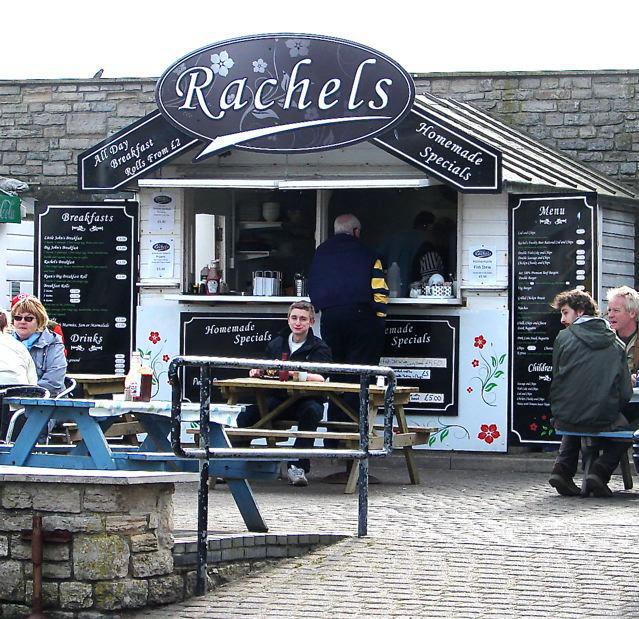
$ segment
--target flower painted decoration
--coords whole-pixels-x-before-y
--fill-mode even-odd
[[[479,361],[478,359],[473,359],[472,362],[472,366],[474,367],[478,367],[480,362]]]
[[[268,65],[267,64],[262,58],[259,58],[259,59],[252,62],[253,67],[253,71],[256,73],[264,73]]]
[[[496,424],[482,424],[480,427],[480,431],[477,436],[479,439],[484,441],[488,444],[493,444],[494,440],[500,437],[501,435],[497,428]]]
[[[235,64],[226,51],[223,51],[219,54],[215,53],[211,55],[211,66],[215,74],[219,74],[220,76],[225,77],[228,75],[229,71]]]
[[[304,40],[298,39],[291,39],[286,41],[286,45],[289,49],[290,57],[306,56],[308,54],[309,42]]]
[[[155,331],[151,331],[148,340],[154,344],[157,344],[160,340],[161,338],[159,332]]]
[[[170,356],[168,354],[164,354],[162,358],[162,359],[164,362],[168,362],[170,360]]]
[[[474,338],[474,347],[481,349],[485,346],[487,342],[483,335],[480,335]]]
[[[469,394],[473,392],[473,388],[469,386],[470,387],[466,387],[468,388],[466,389]]]
[[[538,426],[535,422],[531,423],[529,427],[532,432],[536,432],[538,428]]]

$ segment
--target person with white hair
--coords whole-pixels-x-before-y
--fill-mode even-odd
[[[624,344],[629,371],[634,377],[639,367],[639,343],[637,338],[639,314],[639,293],[628,286],[615,287],[608,290],[606,296],[608,308],[607,317],[611,327]]]
[[[37,376],[35,364],[26,347],[16,340],[8,331],[8,318],[7,314],[4,310],[0,310],[0,385],[37,385]]]
[[[378,365],[384,344],[386,308],[389,291],[385,280],[381,259],[360,241],[361,223],[354,214],[342,214],[334,220],[334,235],[318,246],[310,268],[309,277],[309,294],[314,307],[321,312],[321,336],[332,350],[332,358],[335,363]],[[345,419],[345,413],[332,404],[328,413],[329,420],[340,421]]]

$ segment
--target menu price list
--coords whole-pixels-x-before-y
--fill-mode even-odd
[[[511,278],[511,322],[510,336],[512,372],[511,411],[512,429],[522,442],[544,442],[555,437],[550,424],[549,388],[552,377],[552,352],[555,339],[562,327],[558,313],[549,305],[558,293],[575,288],[592,292],[595,286],[596,244],[596,198],[594,194],[510,195]]]
[[[417,386],[421,392],[413,395],[407,409],[413,414],[433,414],[453,416],[458,414],[458,401],[456,396],[458,388],[459,328],[459,316],[430,316],[426,318],[411,316],[394,315],[386,320],[385,331],[385,343],[380,365],[390,366],[395,371],[399,385]]]
[[[36,208],[36,256],[38,293],[50,316],[62,325],[68,353],[69,372],[122,374],[126,372],[129,355],[133,345],[135,284],[137,277],[137,203],[103,205],[96,203],[42,206]]]

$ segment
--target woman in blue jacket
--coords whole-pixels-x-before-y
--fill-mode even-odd
[[[67,365],[62,338],[48,329],[47,325],[49,320],[46,310],[38,298],[31,295],[20,295],[11,306],[11,317],[14,329],[13,334],[16,339],[24,344],[29,351],[36,367],[38,385],[46,389],[54,396],[64,389],[64,380],[66,373]]]

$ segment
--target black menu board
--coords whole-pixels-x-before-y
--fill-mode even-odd
[[[552,376],[552,351],[555,338],[562,327],[559,314],[549,306],[556,294],[569,289],[580,288],[597,296],[597,207],[596,194],[510,194],[509,201],[510,282],[510,358],[512,378],[510,400],[511,429],[521,443],[538,443],[557,439],[550,425],[549,389]]]
[[[93,373],[116,374],[127,373],[129,355],[134,346],[138,237],[138,203],[129,201],[121,203],[85,203],[36,206],[35,260],[38,295],[51,318],[60,323],[63,329],[68,353],[68,373]]]
[[[183,355],[236,357],[249,358],[264,358],[266,345],[286,326],[286,310],[280,315],[267,315],[258,311],[239,313],[180,313],[180,350]],[[184,396],[191,401],[199,401],[199,370],[187,368],[184,382]],[[220,379],[247,377],[248,369],[219,368],[213,371],[213,377]]]
[[[395,370],[399,385],[419,386],[420,393],[414,395],[409,406],[404,408],[413,414],[457,415],[458,411],[459,325],[459,316],[436,316],[420,317],[405,315],[394,315],[386,318],[385,333],[385,347],[379,364],[389,366]]]

